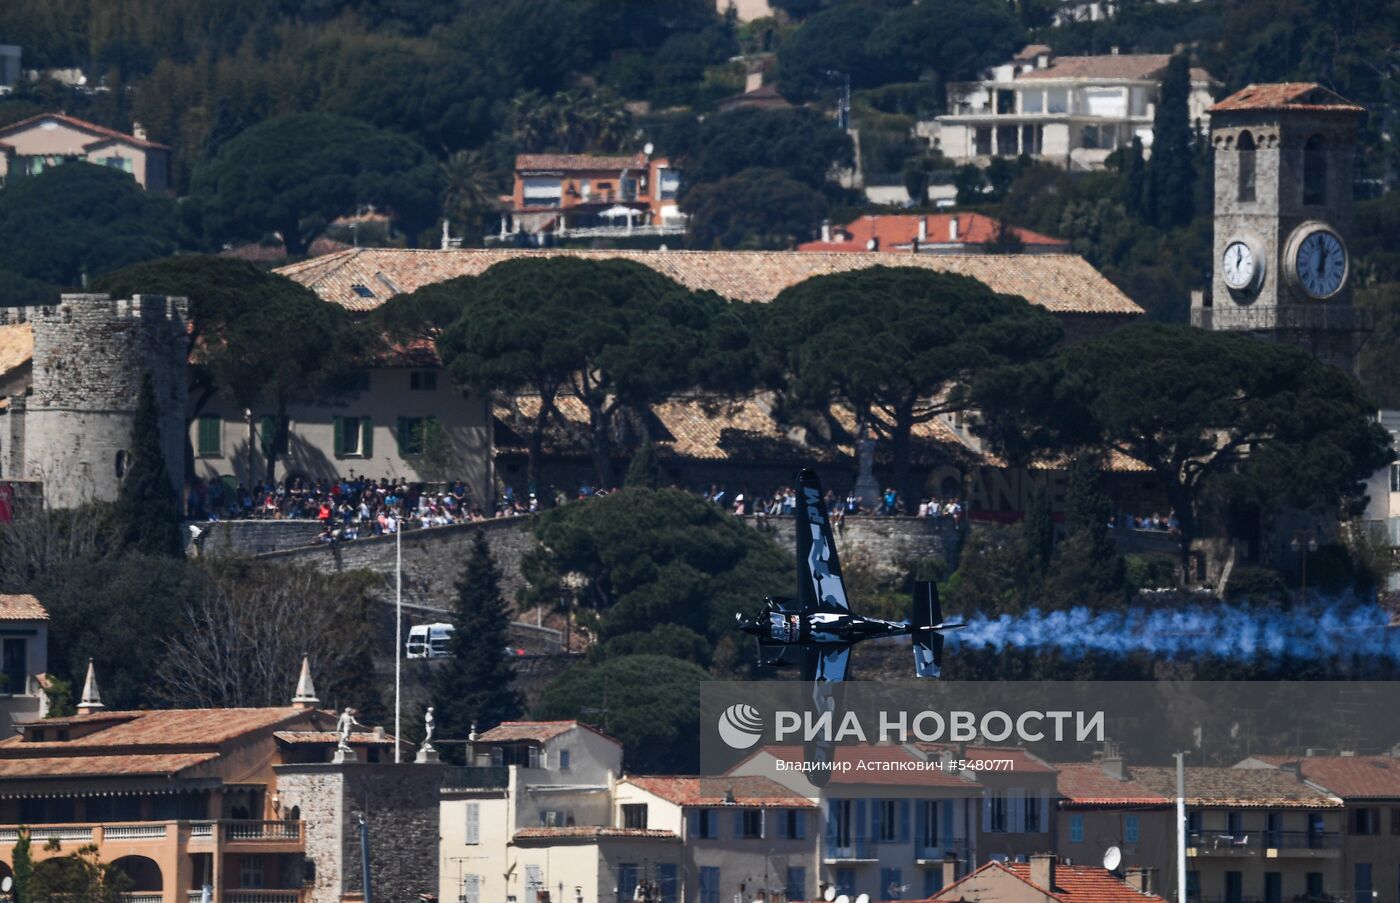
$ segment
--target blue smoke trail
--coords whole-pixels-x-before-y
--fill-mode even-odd
[[[1133,609],[1117,612],[1098,612],[1083,608],[1047,612],[1034,609],[1017,615],[971,616],[967,627],[949,635],[953,643],[976,649],[1014,648],[1035,651],[1057,651],[1076,656],[1094,653],[1113,655],[1141,653],[1168,658],[1195,658],[1205,655],[1247,660],[1264,657],[1325,659],[1340,656],[1358,656],[1400,663],[1400,628],[1392,628],[1392,615],[1379,605],[1319,601],[1287,609],[1220,603],[1208,606],[1197,604],[1168,609]]]

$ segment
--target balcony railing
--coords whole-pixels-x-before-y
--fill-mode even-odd
[[[163,894],[159,891],[136,891],[134,892],[123,892],[121,896],[122,903],[163,903]]]
[[[47,842],[53,840],[64,842],[92,842],[95,829],[90,825],[76,825],[72,826],[54,826],[29,828],[30,842]],[[0,844],[15,844],[19,838],[19,828],[0,828]]]
[[[847,861],[872,860],[878,859],[878,846],[876,842],[860,839],[843,842],[838,842],[828,839],[824,847],[823,857],[826,862]]]
[[[164,823],[139,823],[135,824],[102,825],[102,835],[104,840],[115,840],[124,841],[154,839],[163,839],[166,835],[168,826]]]
[[[445,789],[472,790],[483,789],[505,789],[509,783],[509,769],[505,766],[457,766],[447,768],[443,776],[441,786]]]
[[[1341,836],[1334,832],[1280,831],[1267,831],[1264,835],[1264,843],[1267,848],[1274,849],[1305,850],[1322,850],[1339,849],[1341,844]]]
[[[211,821],[190,822],[190,833],[189,835],[192,840],[213,840],[215,832],[215,822]]]
[[[1189,834],[1188,845],[1195,848],[1199,855],[1217,853],[1221,854],[1244,853],[1259,849],[1260,845],[1260,833],[1219,831],[1194,831]]]
[[[222,903],[299,903],[300,897],[300,891],[295,889],[233,889],[222,892]]]
[[[298,841],[301,837],[301,822],[280,820],[266,821],[240,821],[223,821],[223,836],[225,841]]]

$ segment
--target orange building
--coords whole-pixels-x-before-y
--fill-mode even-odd
[[[564,154],[523,154],[516,157],[513,195],[502,199],[505,208],[501,218],[500,241],[521,241],[523,235],[538,243],[544,236],[581,238],[684,234],[685,218],[677,206],[681,173],[665,158],[641,153],[630,155]]]
[[[36,871],[84,846],[95,845],[101,860],[116,866],[131,879],[130,903],[199,903],[207,884],[213,903],[301,903],[310,897],[306,832],[317,827],[280,799],[276,767],[311,762],[331,764],[339,738],[335,714],[319,709],[306,672],[296,700],[288,707],[135,711],[103,711],[91,670],[80,714],[19,725],[20,734],[0,741],[0,875],[10,874],[14,847],[23,829],[29,832]],[[393,740],[379,730],[351,734],[352,758],[360,763],[392,760]]]
[[[943,254],[1005,253],[999,243],[1008,240],[1020,243],[1019,253],[1049,253],[1062,254],[1071,252],[1070,242],[1008,224],[1003,235],[1002,221],[979,213],[964,212],[949,214],[866,215],[842,226],[823,225],[821,239],[799,244],[796,250],[805,252],[864,251]]]

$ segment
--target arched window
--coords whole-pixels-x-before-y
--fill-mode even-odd
[[[1256,198],[1256,175],[1255,142],[1250,132],[1244,131],[1239,134],[1237,146],[1239,156],[1238,173],[1237,200],[1241,202],[1253,202]]]
[[[120,450],[115,453],[114,468],[117,480],[124,478],[127,467],[127,451]]]
[[[1303,204],[1308,205],[1320,205],[1326,203],[1327,164],[1325,142],[1321,135],[1312,135],[1305,144],[1303,166]]]

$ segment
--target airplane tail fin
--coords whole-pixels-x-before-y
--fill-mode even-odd
[[[936,629],[943,621],[936,585],[929,581],[915,581],[911,602],[910,623],[916,675],[920,677],[936,678],[940,676],[944,643],[944,637]]]

